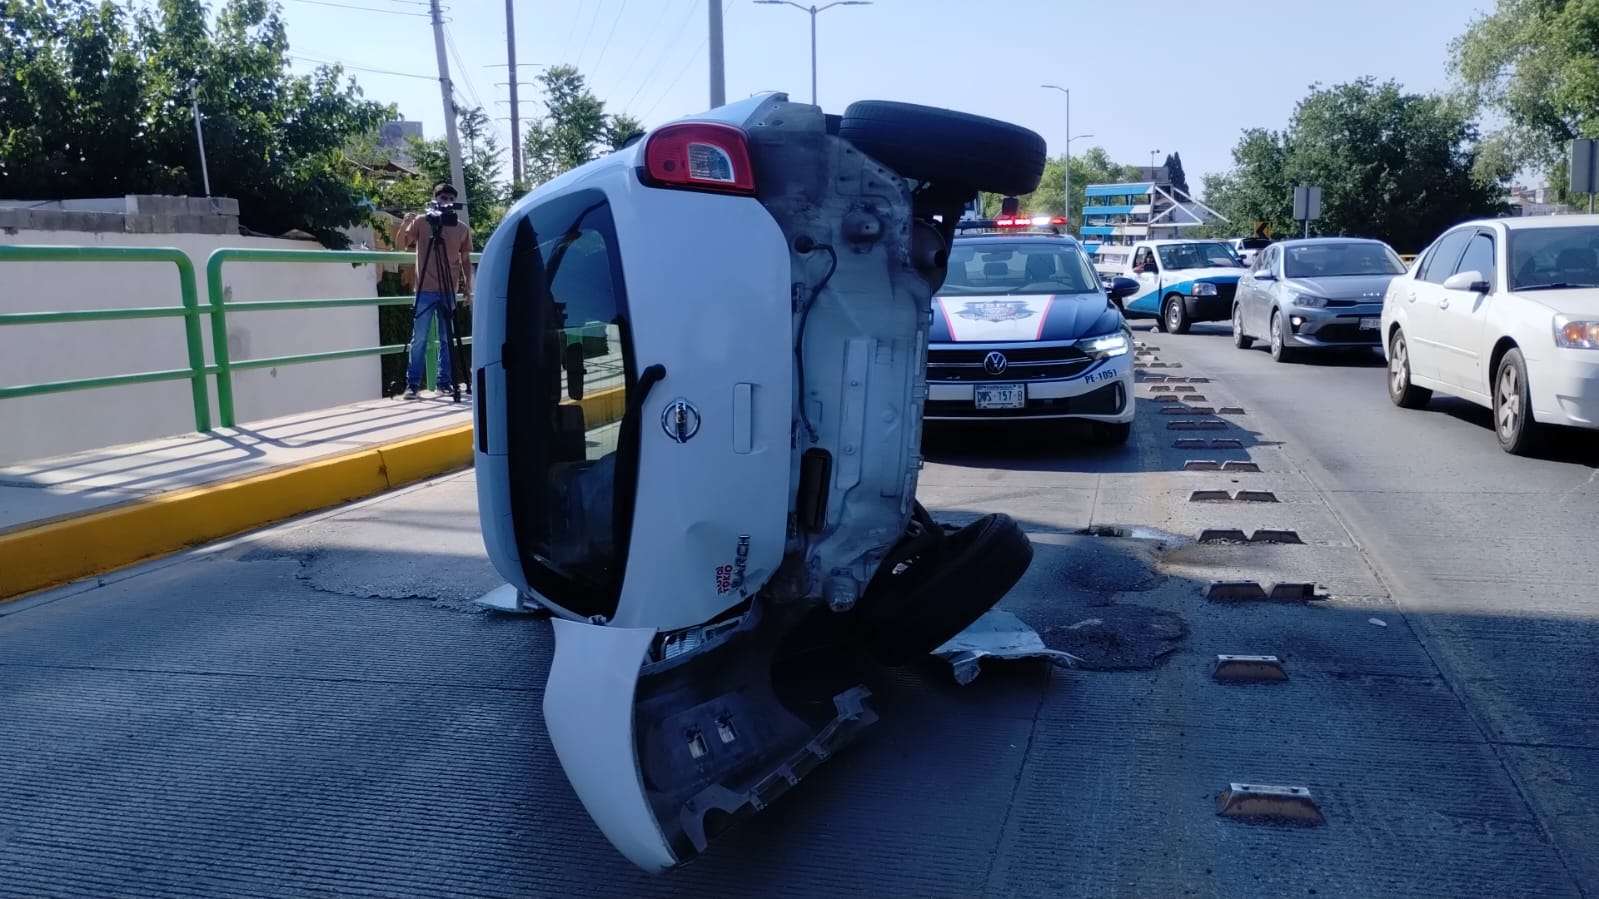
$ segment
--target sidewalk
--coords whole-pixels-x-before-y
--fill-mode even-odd
[[[471,459],[471,400],[458,403],[425,394],[421,401],[374,400],[228,428],[0,466],[0,599],[125,565],[138,560],[398,486],[468,465]]]

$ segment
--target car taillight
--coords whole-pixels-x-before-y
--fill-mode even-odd
[[[645,170],[650,181],[661,186],[717,192],[753,195],[755,191],[754,178],[745,133],[736,127],[715,123],[683,123],[662,127],[651,134],[645,148]]]

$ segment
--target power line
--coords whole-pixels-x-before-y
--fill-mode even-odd
[[[603,44],[600,52],[593,66],[593,72],[597,75],[600,69],[601,64],[606,53],[620,21],[626,9],[628,0],[622,0],[619,6],[618,12]]]
[[[313,5],[363,11],[402,16],[428,17],[428,13],[420,12],[407,12],[399,10],[334,2],[330,0],[293,0],[297,2]]]
[[[655,73],[664,61],[671,47],[676,45],[684,30],[698,8],[699,0],[689,0],[688,13],[681,21],[679,27],[671,40],[662,44],[662,48],[655,62],[645,75],[640,84],[623,108],[624,112],[628,111],[646,86],[650,84]]]
[[[296,54],[286,54],[291,58],[306,62],[322,65],[336,65],[348,69],[371,73],[402,77],[414,78],[431,81],[437,81],[437,75],[427,75],[365,66],[334,59],[323,59]]]
[[[599,15],[603,6],[604,0],[598,0],[593,16],[591,18],[589,27],[579,51],[575,64],[580,70],[582,58],[592,37],[593,31]]]
[[[586,0],[579,0],[578,6],[569,26],[569,31],[561,48],[561,59],[564,61],[570,60],[568,53],[569,49],[572,45],[572,40],[575,34],[576,23],[581,19],[583,8]]]
[[[704,50],[709,40],[708,36],[703,38],[697,48],[667,87],[664,93],[639,117],[641,122],[647,119],[657,106],[668,96]],[[723,11],[724,23],[728,9],[733,5],[734,0],[727,0],[723,4]],[[711,3],[717,0],[710,0]]]
[[[670,4],[663,0],[656,4],[660,14],[651,28],[644,33],[645,43],[652,43],[652,36],[659,33],[661,24],[665,22],[667,13],[670,9]],[[640,52],[630,55],[627,66],[617,80],[617,84],[623,84],[631,73],[644,53]]]

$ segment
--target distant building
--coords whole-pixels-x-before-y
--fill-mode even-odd
[[[385,151],[389,160],[407,171],[414,171],[415,163],[410,152],[410,141],[425,139],[421,121],[398,120],[384,123],[380,128],[377,144],[380,150]]]
[[[1086,249],[1093,253],[1101,244],[1128,245],[1140,240],[1181,238],[1185,229],[1205,224],[1226,221],[1224,216],[1167,182],[1152,179],[1138,182],[1088,185],[1085,189],[1085,205],[1081,212],[1083,223],[1081,232]],[[1164,167],[1144,167],[1142,173],[1159,176]]]
[[[1557,195],[1554,190],[1546,186],[1531,188],[1520,185],[1512,185],[1505,199],[1510,206],[1510,216],[1528,216],[1570,214],[1576,211],[1570,206],[1557,202]]]

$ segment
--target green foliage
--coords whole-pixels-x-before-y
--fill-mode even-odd
[[[603,102],[589,90],[583,77],[574,66],[562,65],[549,67],[540,76],[546,107],[545,116],[533,122],[527,129],[523,146],[526,176],[532,184],[539,184],[593,159],[601,153],[615,148],[630,135],[642,129],[638,120],[626,115],[606,115]]]
[[[1475,108],[1493,109],[1507,124],[1493,136],[1494,151],[1482,156],[1488,177],[1527,167],[1542,168],[1550,173],[1552,183],[1563,184],[1567,142],[1576,137],[1599,137],[1599,0],[1500,0],[1493,12],[1478,17],[1452,45],[1452,67],[1466,100]]]
[[[1312,233],[1369,236],[1386,240],[1401,252],[1414,251],[1433,239],[1441,230],[1464,219],[1501,212],[1502,176],[1486,182],[1478,176],[1478,133],[1466,106],[1450,98],[1403,93],[1396,82],[1377,83],[1370,78],[1324,88],[1316,86],[1298,105],[1286,131],[1246,130],[1234,150],[1234,170],[1205,180],[1205,201],[1227,217],[1234,236],[1251,232],[1256,222],[1266,222],[1277,237],[1300,233],[1292,217],[1292,188],[1300,183],[1323,187],[1323,217],[1311,225]]]
[[[1072,196],[1069,230],[1075,233],[1082,223],[1080,211],[1085,205],[1085,185],[1096,183],[1118,183],[1136,179],[1137,167],[1114,163],[1103,148],[1097,146],[1073,156],[1070,161],[1070,184]],[[1033,214],[1059,214],[1062,210],[1063,177],[1065,170],[1063,157],[1054,157],[1047,160],[1039,187],[1032,193],[1019,198],[1021,212]],[[999,213],[1002,196],[997,194],[983,194],[984,215],[993,216]]]
[[[300,228],[337,247],[346,243],[338,230],[367,218],[365,200],[342,150],[353,135],[373,130],[393,112],[365,99],[337,67],[325,67],[310,76],[292,76],[287,61],[288,44],[277,4],[268,0],[226,0],[208,28],[206,6],[197,0],[161,0],[155,7],[131,13],[111,3],[86,0],[0,0],[0,195],[29,198],[63,198],[148,193],[203,193],[189,98],[197,96],[204,124],[212,192],[239,199],[243,225],[271,235]]]
[[[1167,155],[1164,165],[1173,186],[1185,194],[1190,193],[1189,187],[1179,154],[1175,152]]]

